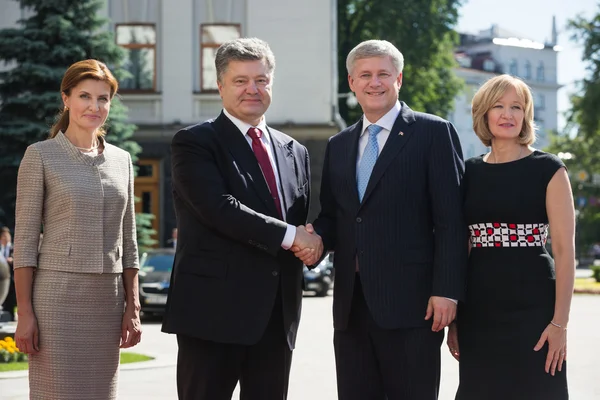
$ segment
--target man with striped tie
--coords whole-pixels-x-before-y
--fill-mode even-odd
[[[462,153],[457,134],[452,124],[438,117],[414,111],[397,99],[402,82],[403,55],[388,41],[370,40],[360,44],[348,54],[347,63],[349,84],[364,112],[362,119],[330,139],[327,147],[322,176],[321,213],[313,224],[316,232],[322,236],[326,250],[335,250],[334,337],[339,400],[437,400],[440,378],[440,349],[445,329],[455,317],[456,303],[463,295],[467,253],[466,230],[462,213],[461,185],[464,169]],[[303,250],[295,254],[308,263],[314,262],[315,255]]]

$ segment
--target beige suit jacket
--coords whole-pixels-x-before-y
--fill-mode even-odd
[[[139,268],[134,209],[134,187],[133,169],[129,153],[105,142],[102,154],[93,158],[83,154],[60,132],[55,138],[36,143],[28,147],[19,168],[17,187],[14,268],[31,267],[81,273],[120,273],[125,268]],[[42,227],[44,236],[38,252],[39,237]]]

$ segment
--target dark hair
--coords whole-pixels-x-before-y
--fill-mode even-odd
[[[118,82],[105,64],[99,61],[92,59],[88,59],[77,62],[71,65],[64,74],[61,84],[61,92],[70,97],[71,90],[81,82],[87,79],[93,79],[99,81],[106,82],[110,87],[110,97],[112,100],[118,89]],[[69,125],[69,110],[63,108],[59,113],[57,117],[56,122],[50,129],[50,138],[55,137],[59,131],[65,132]],[[102,127],[98,131],[98,135],[104,135],[105,132]]]
[[[265,60],[270,74],[275,70],[275,58],[267,42],[257,38],[239,38],[223,43],[218,49],[215,58],[215,65],[217,73],[217,80],[222,83],[222,77],[226,70],[230,61],[246,61]]]

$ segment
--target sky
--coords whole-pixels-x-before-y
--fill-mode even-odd
[[[564,126],[565,121],[563,114],[570,108],[569,95],[575,91],[574,82],[582,79],[585,75],[585,66],[581,60],[582,52],[582,46],[570,40],[571,33],[566,30],[567,21],[580,14],[589,19],[600,10],[600,0],[503,0],[499,1],[485,0],[466,0],[461,7],[457,30],[462,33],[477,33],[481,30],[490,28],[492,24],[496,24],[500,27],[509,31],[521,34],[522,37],[543,43],[551,38],[552,19],[555,15],[558,33],[558,44],[564,48],[558,54],[558,83],[564,86],[558,91],[558,107],[559,115],[558,124],[559,132]]]

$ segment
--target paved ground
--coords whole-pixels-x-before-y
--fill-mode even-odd
[[[334,362],[332,340],[331,297],[325,298],[306,297],[303,308],[303,316],[292,368],[289,400],[334,400],[336,396]],[[579,295],[574,297],[569,333],[569,368],[568,373],[572,400],[587,400],[600,399],[600,310],[600,296]],[[173,336],[160,333],[160,325],[156,322],[145,322],[143,341],[134,351],[156,356],[156,360],[122,367],[120,379],[119,398],[127,400],[176,399],[175,376],[176,342]],[[0,374],[0,400],[27,400],[27,379],[23,373],[13,374]],[[458,383],[458,365],[449,355],[444,344],[442,355],[442,378],[440,400],[452,400]],[[233,398],[238,399],[237,392]]]

